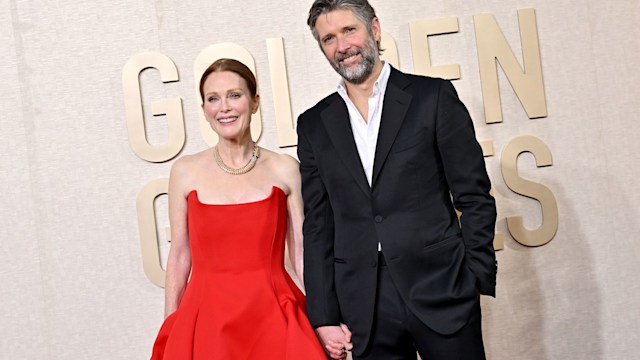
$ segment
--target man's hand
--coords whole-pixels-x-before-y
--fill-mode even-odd
[[[351,342],[351,332],[345,324],[341,324],[340,326],[322,326],[315,329],[317,335],[324,348],[325,352],[333,359],[346,359],[347,355],[347,351],[349,351],[353,348],[353,344]]]

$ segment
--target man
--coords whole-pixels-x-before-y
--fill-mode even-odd
[[[310,10],[308,23],[325,56],[342,78],[337,90],[300,116],[298,122],[298,150],[305,208],[304,236],[305,284],[310,321],[329,354],[336,358],[331,346],[350,349],[352,337],[354,359],[416,359],[416,350],[424,360],[484,359],[479,294],[495,296],[496,261],[492,245],[496,213],[481,149],[476,139],[471,118],[449,81],[405,74],[380,60],[380,23],[367,0],[316,0]],[[455,209],[462,213],[459,221]]]

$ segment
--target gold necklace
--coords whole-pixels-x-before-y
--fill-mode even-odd
[[[220,169],[229,174],[234,175],[239,175],[244,174],[251,170],[255,165],[259,157],[260,153],[259,147],[254,141],[254,147],[252,156],[247,164],[246,164],[240,168],[232,168],[226,165],[223,161],[219,153],[217,144],[214,148],[214,156],[216,163]]]

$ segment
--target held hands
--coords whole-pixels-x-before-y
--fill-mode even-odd
[[[326,353],[333,359],[341,359],[343,360],[347,358],[347,352],[353,348],[351,341],[352,334],[345,324],[341,324],[340,326],[324,326],[316,328],[316,332],[323,346]]]
[[[351,342],[351,332],[345,324],[340,324],[340,326],[322,326],[315,329],[317,335],[324,348],[325,352],[329,355],[331,359],[341,359],[343,360],[347,358],[347,351],[349,351],[353,348],[353,344]]]

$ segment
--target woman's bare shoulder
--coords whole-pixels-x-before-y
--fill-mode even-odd
[[[193,167],[199,167],[208,160],[213,160],[212,155],[208,149],[192,154],[183,155],[177,159],[175,161],[171,167],[177,170],[188,170]]]
[[[273,151],[267,149],[261,148],[261,156],[264,156],[266,161],[267,160],[274,163],[272,164],[279,167],[289,167],[287,168],[293,167],[298,168],[299,164],[298,160],[290,155],[284,153],[280,153]]]
[[[206,170],[209,166],[212,160],[210,151],[205,150],[194,154],[184,155],[177,159],[176,159],[171,168],[170,177],[170,183],[173,183],[180,188],[186,193],[188,189],[192,188],[201,181],[201,178],[208,175]]]
[[[287,195],[291,193],[292,189],[295,189],[299,187],[300,178],[299,167],[299,162],[293,157],[287,154],[279,153],[265,149],[264,154],[264,160],[267,165],[268,172],[273,181],[281,186]]]

